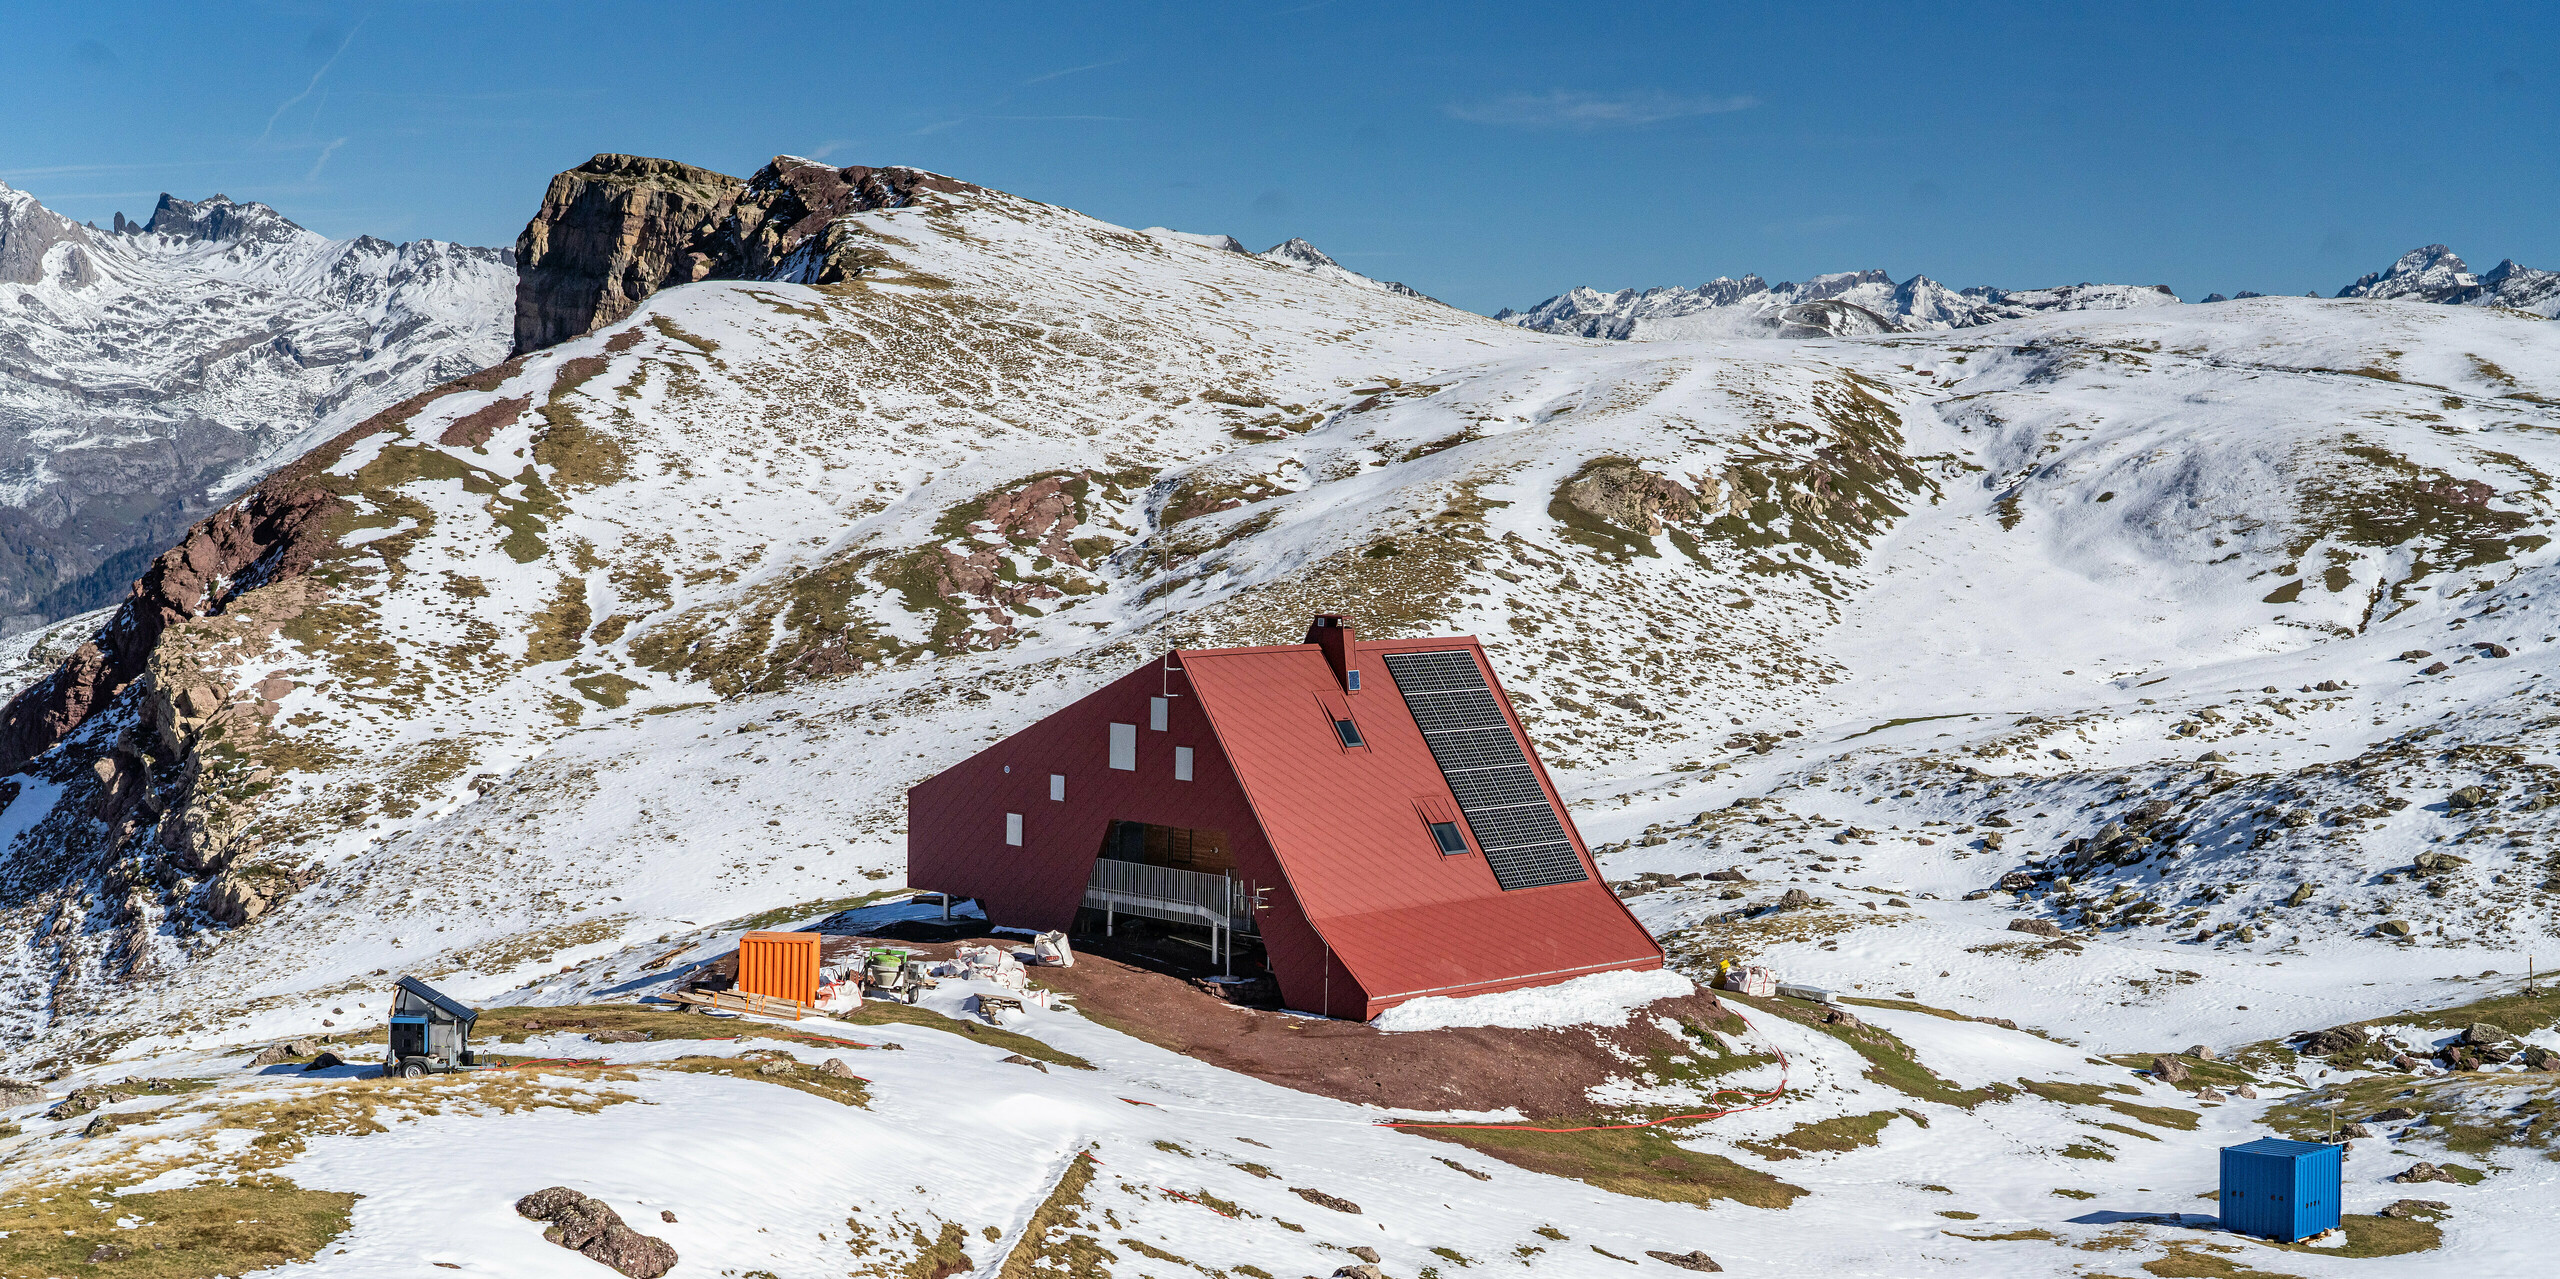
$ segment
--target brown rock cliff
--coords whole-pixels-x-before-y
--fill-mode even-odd
[[[785,279],[814,284],[835,282],[860,272],[832,224],[847,213],[912,204],[925,192],[954,194],[979,190],[969,184],[913,168],[840,167],[780,156],[746,181],[668,160],[605,153],[554,177],[536,215],[519,238],[515,351],[519,355],[566,341],[622,319],[658,289],[708,279]]]

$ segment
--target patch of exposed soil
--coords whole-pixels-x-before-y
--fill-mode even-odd
[[[1654,1024],[1658,1018],[1730,1031],[1740,1030],[1739,1020],[1707,990],[1645,1005],[1623,1026],[1536,1030],[1466,1028],[1389,1034],[1362,1023],[1236,1007],[1198,989],[1181,976],[1102,953],[1080,952],[1075,967],[1036,969],[1036,981],[1074,996],[1079,1010],[1102,1024],[1209,1064],[1317,1095],[1398,1110],[1496,1110],[1508,1107],[1540,1120],[1598,1116],[1590,1089],[1634,1072],[1628,1058],[1683,1061],[1697,1053],[1697,1043],[1667,1034]]]

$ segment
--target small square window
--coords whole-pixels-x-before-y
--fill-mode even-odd
[[[1009,846],[1022,846],[1024,841],[1023,830],[1023,815],[1016,813],[1007,813],[1005,822],[1006,842]]]
[[[1360,691],[1361,685],[1361,672],[1357,669],[1349,669],[1346,675],[1346,691],[1355,692]]]
[[[1464,838],[1455,822],[1434,822],[1429,825],[1431,833],[1442,855],[1453,855],[1465,853],[1467,848]]]
[[[1150,729],[1154,731],[1164,731],[1168,728],[1169,699],[1162,697],[1150,698]]]
[[[1174,776],[1176,780],[1189,781],[1194,780],[1194,750],[1190,747],[1176,747],[1174,754]]]
[[[1049,799],[1061,802],[1065,800],[1066,778],[1061,774],[1051,774],[1049,780]]]
[[[1360,748],[1366,745],[1355,723],[1347,718],[1334,719],[1334,728],[1344,748]]]

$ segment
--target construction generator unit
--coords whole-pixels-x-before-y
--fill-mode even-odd
[[[472,1068],[477,1065],[466,1041],[479,1011],[442,994],[413,977],[403,975],[396,984],[383,1075],[411,1078]]]

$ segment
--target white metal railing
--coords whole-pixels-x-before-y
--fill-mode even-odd
[[[1096,860],[1083,898],[1085,907],[1184,923],[1202,923],[1243,932],[1254,931],[1245,895],[1232,877],[1104,858]]]
[[[1232,877],[1098,857],[1083,897],[1084,907],[1104,911],[1106,937],[1113,931],[1113,920],[1122,913],[1172,922],[1203,924],[1209,928],[1212,956],[1223,963],[1232,960],[1232,940],[1237,933],[1252,935],[1258,931],[1254,919],[1255,893],[1241,888]]]

